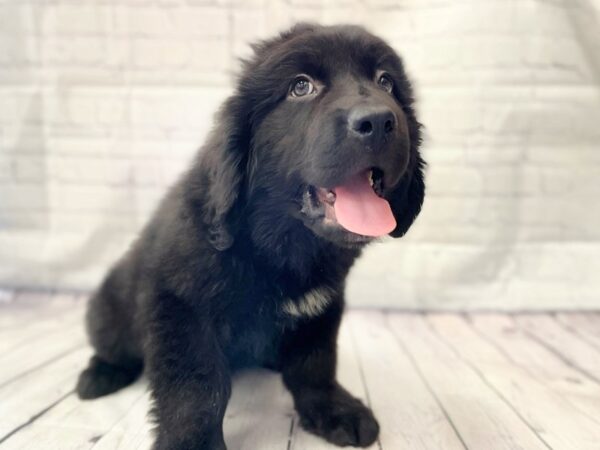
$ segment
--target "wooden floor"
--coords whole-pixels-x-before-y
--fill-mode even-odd
[[[600,449],[600,313],[538,314],[410,314],[360,310],[347,313],[340,335],[339,378],[344,385],[373,408],[382,428],[374,449],[574,449]],[[148,449],[152,441],[151,428],[146,418],[149,402],[146,383],[142,381],[116,395],[90,402],[80,402],[72,391],[77,376],[90,355],[82,327],[84,298],[65,294],[15,293],[0,291],[0,449]],[[265,371],[251,371],[237,376],[225,421],[225,437],[229,450],[315,450],[335,448],[304,432],[299,426],[289,394],[285,391],[279,376]]]

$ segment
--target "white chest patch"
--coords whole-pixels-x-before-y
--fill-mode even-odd
[[[287,299],[283,304],[282,309],[284,313],[294,317],[314,317],[319,315],[324,312],[327,307],[330,303],[335,292],[333,289],[326,287],[319,287],[309,291],[300,298],[296,300]]]

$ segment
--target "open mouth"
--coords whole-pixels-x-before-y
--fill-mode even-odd
[[[381,236],[389,233],[395,229],[396,222],[388,202],[383,196],[384,184],[384,172],[378,168],[371,168],[352,175],[343,184],[330,189],[321,187],[309,186],[305,193],[305,205],[303,209],[303,213],[322,217],[325,224],[331,226],[339,226],[350,232],[364,236],[375,237]]]

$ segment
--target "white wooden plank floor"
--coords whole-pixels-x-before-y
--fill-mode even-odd
[[[370,448],[383,450],[398,449],[547,449],[600,450],[600,316],[599,312],[513,315],[492,313],[462,314],[437,313],[419,314],[359,310],[347,313],[341,330],[339,346],[339,378],[348,389],[373,407],[382,427],[379,441]],[[152,441],[151,425],[146,418],[150,400],[144,380],[112,396],[90,402],[80,402],[73,391],[76,378],[91,353],[83,333],[84,296],[0,291],[0,450],[19,449],[149,449]],[[336,448],[303,431],[278,374],[257,370],[237,375],[225,422],[225,437],[229,450],[319,450]]]

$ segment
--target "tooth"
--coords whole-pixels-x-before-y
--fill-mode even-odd
[[[368,177],[370,186],[372,187],[374,186],[373,175],[373,170],[370,170],[368,173]]]

